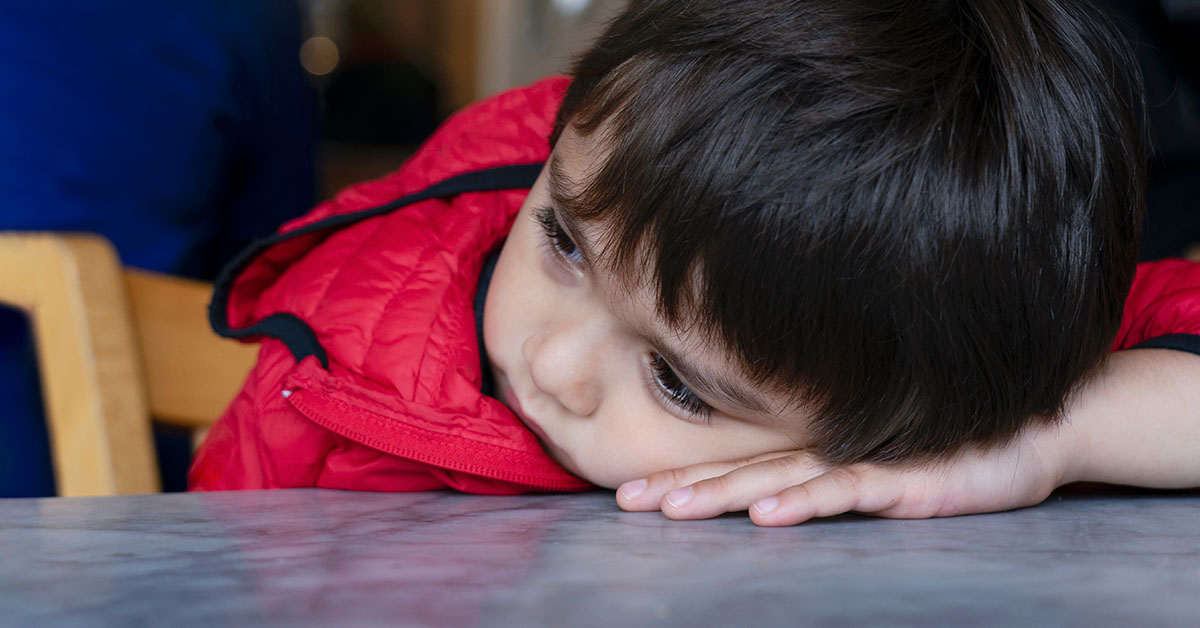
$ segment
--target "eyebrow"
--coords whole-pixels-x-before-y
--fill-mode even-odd
[[[575,196],[569,193],[566,187],[566,176],[556,155],[553,151],[549,158],[548,179],[550,196],[553,206],[559,210],[555,212],[560,224],[570,237],[578,249],[582,258],[588,267],[596,268],[599,260],[587,239],[583,237],[581,226],[575,215],[577,202]]]

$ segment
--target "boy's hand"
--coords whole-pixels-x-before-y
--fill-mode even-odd
[[[671,519],[699,519],[747,509],[755,524],[767,526],[793,525],[815,517],[826,517],[851,512],[896,518],[922,518],[1007,510],[1041,503],[1063,480],[1067,446],[1072,427],[1034,426],[1004,447],[986,451],[967,450],[945,460],[922,465],[890,466],[858,464],[832,469],[804,450],[770,454],[747,460],[700,464],[653,474],[649,478],[623,484],[616,493],[621,508],[632,511],[660,510]]]

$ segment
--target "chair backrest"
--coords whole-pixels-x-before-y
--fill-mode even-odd
[[[142,493],[160,490],[151,434],[151,418],[200,431],[213,422],[236,392],[255,359],[256,347],[219,338],[207,326],[207,305],[212,286],[203,282],[123,268],[110,242],[98,236],[85,234],[0,233],[0,299],[29,313],[36,342],[58,492],[63,496]]]

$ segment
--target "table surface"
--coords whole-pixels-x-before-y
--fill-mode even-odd
[[[490,498],[446,493],[375,494],[303,490],[0,501],[0,624],[19,626],[80,625],[94,626],[405,625],[723,626],[765,622],[769,625],[1197,625],[1200,620],[1200,496],[1192,494],[1066,495],[1034,508],[1005,513],[935,520],[898,521],[846,516],[784,529],[758,529],[742,514],[695,522],[671,522],[657,513],[625,513],[616,508],[611,493]]]

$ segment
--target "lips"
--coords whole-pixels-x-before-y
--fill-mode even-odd
[[[551,440],[542,428],[525,414],[518,398],[512,388],[508,386],[505,391],[505,403],[523,423],[529,429],[545,444],[552,444]]]
[[[569,453],[558,447],[555,443],[540,426],[526,415],[517,396],[511,386],[505,384],[503,388],[504,392],[503,403],[512,410],[517,417],[538,439],[544,451],[560,465],[569,472],[579,477],[587,479],[580,471],[573,458]]]

